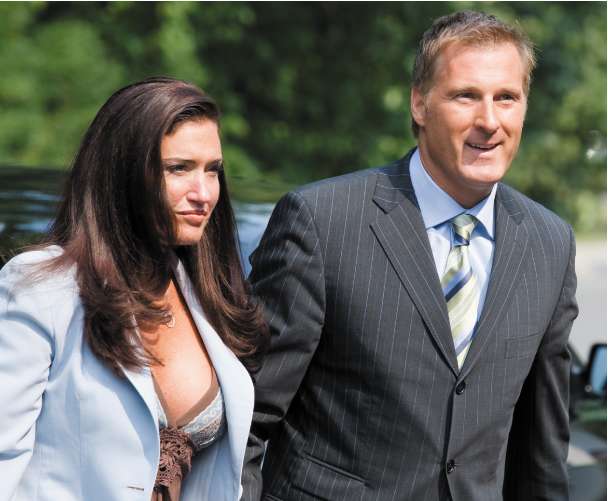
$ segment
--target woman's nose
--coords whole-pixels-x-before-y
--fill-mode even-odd
[[[201,174],[194,174],[191,185],[187,195],[190,200],[202,203],[208,202],[211,196],[211,192],[206,174],[204,172]]]

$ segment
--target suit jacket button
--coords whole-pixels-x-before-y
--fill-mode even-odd
[[[460,394],[464,393],[466,387],[466,383],[463,381],[462,381],[457,385],[455,390],[457,395],[462,395]]]
[[[454,460],[449,460],[446,465],[446,472],[449,474],[453,473],[455,469],[456,465]]]

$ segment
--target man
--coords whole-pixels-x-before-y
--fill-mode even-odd
[[[266,306],[273,340],[263,368],[256,378],[256,407],[244,480],[244,500],[448,500],[568,500],[567,474],[569,357],[566,341],[578,308],[575,301],[574,240],[570,227],[549,211],[500,182],[518,151],[534,59],[532,45],[522,33],[489,15],[464,11],[437,20],[421,40],[414,68],[410,108],[419,146],[395,164],[313,184],[286,195],[277,205],[259,249],[252,255],[252,283]],[[269,441],[261,474],[259,469],[265,441]]]

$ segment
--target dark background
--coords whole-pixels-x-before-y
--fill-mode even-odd
[[[409,127],[409,77],[418,39],[434,18],[465,7],[497,14],[503,21],[520,23],[538,47],[539,64],[534,76],[521,150],[506,180],[573,223],[580,234],[604,233],[606,177],[606,2],[376,2],[262,3],[238,2],[107,2],[1,2],[0,7],[0,165],[67,168],[84,131],[105,99],[117,88],[147,76],[165,74],[195,82],[216,98],[223,110],[223,143],[229,175],[247,180],[250,186],[262,186],[250,196],[255,199],[274,198],[276,190],[266,190],[264,184],[282,187],[385,163],[400,157],[415,143]]]

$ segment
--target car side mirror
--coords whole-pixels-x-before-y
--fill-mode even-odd
[[[590,352],[588,364],[586,370],[586,392],[590,395],[601,398],[606,398],[607,370],[607,347],[606,343],[601,343],[593,345]]]

